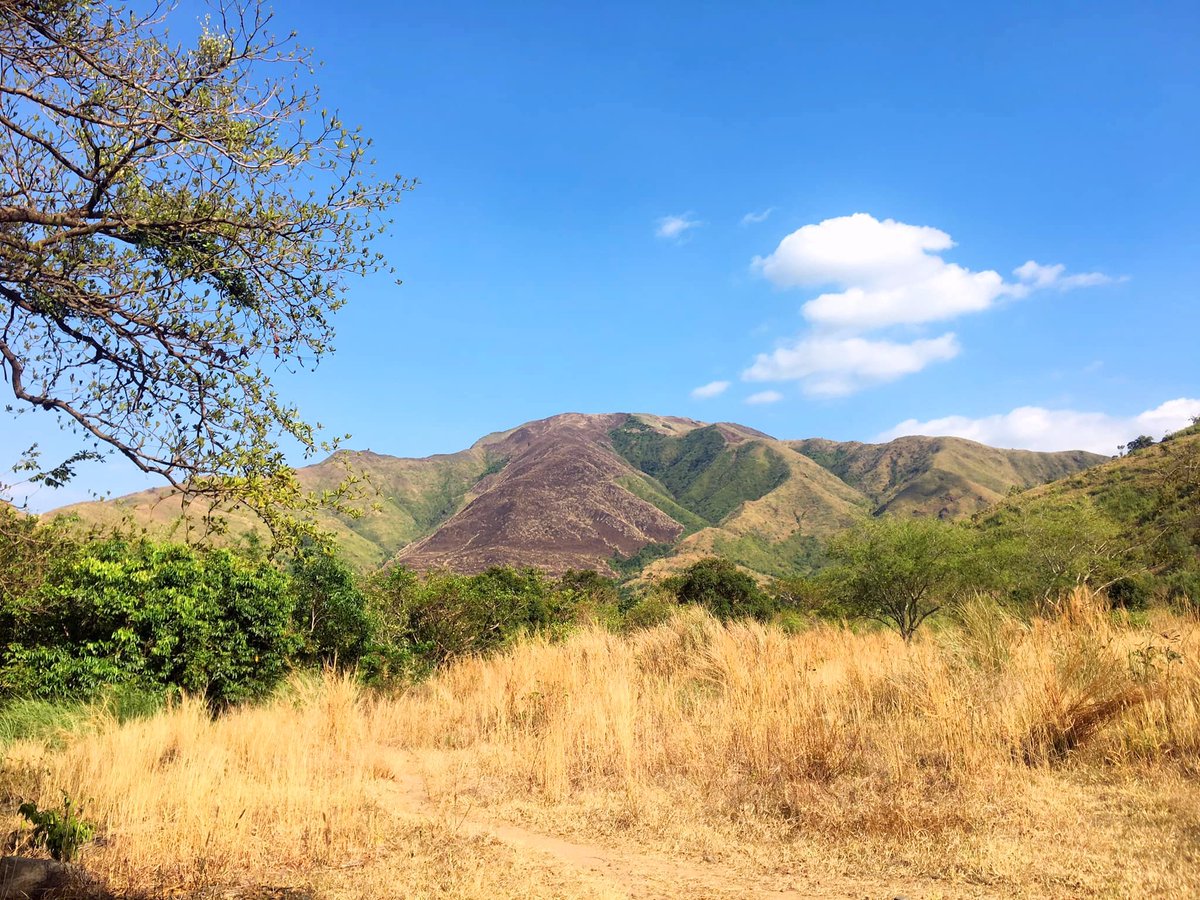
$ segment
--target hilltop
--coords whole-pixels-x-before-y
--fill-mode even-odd
[[[816,439],[784,441],[735,423],[707,423],[679,417],[621,413],[592,415],[569,412],[486,436],[464,451],[416,460],[365,451],[340,451],[321,463],[297,470],[305,486],[331,490],[350,470],[366,477],[368,507],[360,518],[327,514],[320,523],[334,532],[350,562],[364,569],[391,560],[420,569],[447,568],[470,573],[495,565],[536,566],[556,573],[577,567],[660,573],[717,552],[762,575],[782,574],[811,564],[827,536],[867,514],[962,516],[983,510],[1005,495],[1078,473],[1108,458],[1080,451],[1049,453],[998,449],[958,438],[908,437],[877,445]],[[160,532],[180,525],[179,496],[159,488],[114,500],[68,506],[53,514],[74,513],[87,522],[112,522],[125,518]],[[235,511],[229,518],[232,534],[254,529],[253,520]]]

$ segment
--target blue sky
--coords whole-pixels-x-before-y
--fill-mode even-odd
[[[400,288],[383,278],[354,282],[338,324],[338,351],[313,374],[281,380],[285,393],[355,447],[411,456],[462,449],[482,434],[559,412],[643,411],[740,422],[779,436],[869,440],[907,431],[949,431],[1008,446],[1105,450],[1133,434],[1177,427],[1200,410],[1196,292],[1200,271],[1200,16],[1194,3],[911,3],[334,4],[295,0],[277,6],[278,30],[294,29],[325,64],[318,77],[326,102],[373,137],[381,169],[419,178],[383,247],[405,282]],[[32,498],[36,508],[73,500],[85,489],[128,491],[142,482],[112,462],[87,468],[70,492]],[[28,416],[1,426],[0,463],[35,439],[68,447]]]

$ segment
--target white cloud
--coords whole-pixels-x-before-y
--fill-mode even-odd
[[[804,337],[783,345],[770,353],[759,354],[743,375],[745,381],[800,381],[806,393],[829,396],[849,394],[868,386],[885,383],[921,370],[930,363],[954,358],[961,350],[954,333],[947,333],[937,338],[916,340],[907,343],[884,340],[872,340],[861,337],[823,336]]]
[[[900,324],[918,324],[954,318],[964,314],[986,310],[1011,287],[994,271],[972,272],[956,265],[944,264],[920,280],[888,287],[867,287],[853,286],[841,292],[822,294],[805,305],[803,310],[805,317],[816,324],[859,331],[872,330]]]
[[[705,223],[697,219],[692,212],[679,215],[670,215],[658,219],[655,233],[657,238],[678,241],[690,230],[701,226]]]
[[[751,267],[778,287],[825,289],[801,307],[813,329],[769,354],[761,354],[742,376],[748,381],[801,380],[808,393],[843,394],[918,372],[931,363],[952,358],[961,350],[952,333],[931,339],[897,341],[893,335],[876,333],[925,325],[987,310],[1004,298],[1021,298],[1037,290],[1051,289],[1061,291],[1107,283],[1114,280],[1100,273],[1066,274],[1065,266],[1027,262],[1015,270],[1016,281],[1008,281],[995,270],[974,271],[946,260],[940,255],[956,246],[950,235],[938,229],[858,213],[803,226],[785,237],[770,256],[755,258]]]
[[[745,227],[754,224],[758,224],[767,220],[774,211],[776,207],[771,207],[758,212],[752,211],[745,214],[740,221],[740,226]]]
[[[1190,423],[1192,417],[1200,414],[1200,398],[1178,398],[1136,415],[1123,417],[1100,412],[1089,412],[1064,409],[1053,410],[1030,406],[1017,408],[1010,412],[977,418],[951,416],[925,421],[909,419],[881,434],[877,439],[884,441],[911,434],[959,436],[991,445],[1046,451],[1080,449],[1112,455],[1116,453],[1118,446],[1141,434],[1147,434],[1157,439]]]
[[[729,381],[717,380],[695,388],[691,392],[691,397],[698,399],[706,399],[715,397],[725,392],[730,385]]]
[[[751,266],[778,287],[836,287],[803,305],[804,316],[815,324],[861,331],[951,319],[964,314],[983,311],[1005,296],[1024,297],[1034,290],[1052,287],[1061,291],[1107,283],[1113,279],[1099,273],[1066,275],[1064,265],[1042,265],[1030,260],[1016,270],[1017,282],[1008,282],[994,270],[973,271],[944,260],[940,254],[956,246],[950,235],[936,228],[910,225],[890,219],[881,221],[868,214],[860,213],[806,225],[785,237],[770,256],[755,258]]]
[[[1043,265],[1031,260],[1014,269],[1014,273],[1022,284],[1017,286],[1013,292],[1019,294],[1023,286],[1026,290],[1052,288],[1062,292],[1078,288],[1109,284],[1119,280],[1098,272],[1064,275],[1066,267],[1061,264]]]
[[[908,225],[890,219],[880,222],[869,214],[857,213],[804,226],[785,237],[771,256],[754,258],[753,266],[777,286],[788,287],[907,281],[936,270],[942,260],[928,252],[948,250],[955,245],[949,235],[935,228]]]
[[[770,390],[758,392],[747,397],[745,402],[754,405],[760,405],[776,403],[784,399],[784,395],[778,391]]]

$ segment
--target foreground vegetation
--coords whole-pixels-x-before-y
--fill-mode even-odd
[[[312,889],[319,896],[615,896],[642,878],[641,895],[744,896],[750,885],[814,896],[880,895],[887,890],[918,896],[1194,896],[1200,888],[1200,631],[1195,618],[1154,611],[1142,625],[1086,591],[1078,591],[1053,614],[1023,620],[984,602],[963,606],[953,621],[906,644],[894,633],[818,625],[795,634],[747,619],[724,624],[699,610],[683,611],[664,624],[623,634],[588,626],[560,641],[522,640],[502,653],[459,659],[413,688],[393,695],[367,691],[351,676],[295,677],[269,701],[213,717],[201,699],[183,697],[153,716],[122,722],[100,713],[53,738],[8,744],[4,792],[48,806],[66,794],[83,799],[104,840],[85,850],[84,864],[117,891],[154,895],[264,885]],[[562,850],[573,841],[615,847],[607,880]],[[660,857],[670,865],[672,887],[655,886],[648,860]],[[536,854],[522,843],[530,834],[559,836]]]
[[[793,889],[793,896],[861,896],[900,891],[910,896],[1192,896],[1200,886],[1200,648],[1197,447],[1190,439],[1139,448],[1109,475],[1024,494],[964,523],[901,517],[866,519],[821,547],[822,565],[763,582],[725,558],[703,558],[670,577],[613,580],[595,572],[492,569],[471,576],[391,567],[356,575],[328,544],[312,541],[275,553],[253,542],[220,549],[185,546],[122,531],[89,531],[0,509],[0,812],[10,817],[10,850],[74,854],[46,841],[50,821],[81,837],[84,866],[119,896],[185,896],[291,888],[326,896],[732,896]]]

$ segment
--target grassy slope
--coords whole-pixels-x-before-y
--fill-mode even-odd
[[[644,571],[650,576],[674,572],[705,555],[720,554],[761,575],[778,575],[808,567],[818,556],[822,540],[866,512],[869,504],[860,493],[784,443],[733,425],[692,426],[676,420],[661,425],[653,417],[639,416],[612,432],[613,447],[644,475],[621,483],[686,526],[681,540],[670,553],[649,562]]]
[[[746,500],[720,523],[683,538],[671,555],[648,565],[644,574],[655,576],[669,574],[707,555],[723,555],[757,574],[775,576],[808,568],[818,557],[823,540],[868,512],[870,504],[862,494],[839,480],[811,460],[780,442],[774,442],[769,446],[788,469],[788,476],[779,486],[760,497]]]
[[[1153,565],[1167,571],[1177,567],[1200,568],[1200,428],[1199,424],[1177,432],[1162,442],[1032,490],[1012,499],[1017,504],[1045,499],[1069,501],[1076,497],[1089,499],[1136,537],[1136,542],[1144,547]]]
[[[1023,489],[1070,476],[1107,458],[1080,451],[1049,453],[1000,449],[957,438],[904,437],[884,445],[841,443],[820,439],[786,442],[768,440],[759,442],[783,460],[790,473],[778,486],[758,497],[747,498],[723,520],[683,538],[672,554],[651,562],[644,571],[649,575],[665,575],[709,554],[725,555],[753,572],[764,575],[779,575],[806,569],[820,562],[822,541],[864,514],[939,515],[950,517],[968,516],[1001,500],[1012,488]]]
[[[645,484],[630,490],[658,492],[657,505],[691,531],[705,525],[717,525],[745,502],[758,500],[783,484],[792,473],[773,441],[742,439],[740,435],[729,436],[720,426],[711,425],[695,428],[680,435],[664,433],[638,417],[631,417],[627,422],[610,433],[613,448],[645,477]],[[627,486],[636,484],[636,479],[626,479]],[[683,509],[683,515],[671,509]]]
[[[363,569],[381,564],[403,546],[430,533],[466,503],[475,484],[498,464],[485,447],[477,446],[461,453],[418,459],[406,459],[365,452],[342,451],[321,463],[298,470],[303,485],[315,490],[334,489],[351,470],[367,477],[357,504],[365,512],[358,518],[329,514],[319,515],[319,522],[334,534],[350,564]],[[55,511],[54,515],[75,514],[86,524],[114,525],[129,519],[157,534],[181,534],[180,504],[178,498],[162,488],[107,502],[78,504]],[[234,511],[228,515],[230,535],[239,535],[260,529],[249,513]]]
[[[994,448],[959,438],[902,437],[886,444],[839,443],[820,439],[789,442],[794,447],[869,497],[877,513],[959,516],[975,513],[1002,498],[1011,488],[1026,489],[1062,478],[1104,461],[1106,457],[1081,451],[1049,453]]]
[[[1086,495],[1118,514],[1124,505],[1123,498],[1131,494],[1146,495],[1160,483],[1171,467],[1181,463],[1195,462],[1194,458],[1200,451],[1200,424],[1177,432],[1158,444],[1127,455],[1107,460],[1102,464],[1030,491],[1031,497]]]

